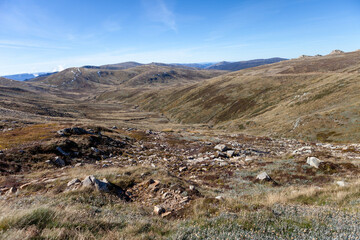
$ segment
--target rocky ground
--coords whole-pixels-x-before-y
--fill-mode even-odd
[[[28,122],[4,121],[0,125],[0,202],[1,206],[0,237],[6,239],[206,239],[357,239],[360,233],[358,208],[360,204],[359,177],[360,144],[307,143],[289,139],[277,139],[236,134],[225,134],[220,132],[188,130],[179,131],[170,129],[159,131],[110,126],[106,127],[54,123],[42,124]]]

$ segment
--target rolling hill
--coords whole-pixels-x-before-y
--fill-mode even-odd
[[[340,53],[319,57],[300,58],[243,70],[219,76],[205,82],[163,92],[152,92],[134,100],[138,101],[146,110],[161,111],[172,120],[183,123],[206,123],[217,128],[254,134],[294,137],[308,140],[329,141],[360,141],[360,114],[359,110],[360,106],[360,51],[346,53]]]
[[[139,66],[122,70],[97,69],[91,68],[70,68],[55,74],[45,77],[37,78],[30,81],[34,85],[70,91],[82,90],[97,91],[105,89],[108,90],[117,86],[134,88],[153,87],[164,87],[176,85],[183,85],[188,83],[192,83],[205,80],[226,73],[225,71],[211,70],[213,71],[193,69],[173,68],[169,66],[147,65],[141,65]]]
[[[90,66],[92,65],[83,66],[82,68],[96,69],[117,70],[123,70],[136,67],[138,66],[151,65],[169,67],[175,68],[196,69],[218,70],[233,71],[264,65],[278,62],[283,61],[289,59],[281,58],[271,58],[267,59],[257,59],[244,61],[232,62],[223,61],[221,62],[196,63],[173,63],[169,64],[165,63],[153,62],[148,64],[144,64],[135,62],[126,62],[114,64],[110,64],[98,66]]]

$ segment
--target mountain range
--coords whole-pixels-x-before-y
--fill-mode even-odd
[[[72,106],[104,104],[107,102],[138,105],[144,111],[161,113],[174,123],[189,124],[204,124],[215,129],[224,129],[258,135],[268,135],[294,137],[309,140],[338,141],[354,141],[360,139],[360,134],[357,130],[360,115],[356,109],[360,106],[359,93],[360,51],[345,53],[338,50],[325,56],[309,56],[288,60],[267,64],[232,72],[235,63],[220,63],[201,69],[188,66],[181,67],[167,64],[140,64],[133,62],[106,65],[95,67],[70,68],[47,76],[42,76],[23,82],[7,80],[3,78],[0,82],[2,89],[0,96],[3,100],[0,106],[16,111],[31,111],[31,114],[41,114],[46,115],[48,111],[53,116],[85,116],[81,109],[67,106],[71,102]],[[247,61],[246,65],[264,63],[262,60]],[[16,96],[15,103],[11,103],[12,96]],[[236,66],[245,66],[243,61]],[[21,98],[15,92],[22,92]],[[213,70],[224,68],[228,70]],[[40,105],[42,110],[37,110]]]
[[[148,65],[166,66],[176,68],[182,68],[205,69],[222,70],[235,71],[247,68],[258,66],[260,65],[273,63],[286,60],[288,60],[284,58],[272,58],[268,59],[258,59],[246,61],[232,62],[226,62],[226,61],[215,63],[211,62],[207,63],[176,63],[172,64],[158,63],[143,64],[135,62],[126,62],[114,64],[110,64],[98,66],[86,65],[81,68],[94,69],[119,70],[123,70],[139,66]],[[24,81],[39,77],[48,76],[58,72],[40,72],[38,73],[26,73],[10,75],[3,76],[3,77],[14,80],[20,81]]]

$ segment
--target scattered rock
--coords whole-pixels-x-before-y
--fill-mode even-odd
[[[108,183],[107,179],[103,179],[102,181],[95,178],[94,183],[97,190],[104,192],[109,192],[109,190],[108,186],[109,182]]]
[[[278,186],[279,184],[270,177],[266,172],[261,172],[263,173],[258,174],[256,178],[256,180],[263,182],[268,182],[272,183],[273,186]]]
[[[265,172],[261,172],[263,173],[258,174],[256,178],[257,179],[267,181],[271,181],[272,180],[271,177]]]
[[[347,184],[343,181],[337,181],[336,184],[341,187],[343,187]]]
[[[222,167],[229,165],[227,162],[223,161],[224,162],[220,162],[219,166]]]
[[[94,183],[93,183],[95,179],[96,178],[92,175],[89,176],[88,176],[82,181],[82,185],[85,187],[90,187],[94,185]]]
[[[215,150],[220,150],[218,151],[223,152],[229,149],[228,148],[225,144],[219,144],[214,147]]]
[[[223,197],[219,195],[220,196],[216,196],[215,199],[220,200],[220,201],[224,199]]]
[[[68,188],[69,187],[75,184],[80,183],[82,182],[78,179],[76,178],[74,179],[73,179],[67,183]]]
[[[181,172],[188,170],[187,169],[187,167],[185,165],[184,167],[180,167],[179,170]]]
[[[17,188],[15,187],[11,187],[6,193],[6,195],[12,195],[16,193],[17,193]]]
[[[293,151],[294,156],[295,155],[302,154],[311,154],[313,152],[313,148],[309,146],[306,146],[302,147]]]
[[[79,167],[85,165],[82,163],[79,163],[75,164],[75,167]]]
[[[319,168],[319,165],[322,161],[315,157],[308,157],[307,160],[307,162],[305,162],[311,166],[316,167],[314,168]]]
[[[96,153],[100,153],[100,150],[94,147],[90,147],[92,148],[90,149]]]
[[[64,156],[69,156],[70,154],[65,152],[62,148],[58,146],[56,149],[58,151]]]
[[[173,213],[170,211],[167,212],[163,213],[162,212],[161,217],[165,218],[164,217],[170,216],[169,215]]]
[[[118,129],[117,126],[113,125],[115,126],[112,126],[112,129]]]
[[[217,158],[221,157],[226,158],[227,156],[225,153],[218,151],[215,153],[215,158]]]
[[[159,206],[154,206],[154,212],[156,215],[160,215],[166,212],[166,211],[163,207]]]
[[[344,51],[336,49],[337,50],[333,50],[329,55],[341,54],[345,52]]]
[[[231,158],[232,157],[233,157],[235,153],[236,152],[232,150],[228,150],[226,153],[227,157]]]
[[[55,156],[54,164],[59,167],[64,167],[65,165],[65,161],[61,158],[57,156],[56,158]]]
[[[100,191],[107,192],[109,191],[108,187],[108,183],[106,179],[102,181],[101,182],[98,178],[97,180],[93,175],[89,175],[91,176],[87,176],[82,182],[82,185],[86,187],[94,187],[98,190]]]
[[[61,136],[69,136],[74,134],[75,135],[79,135],[88,134],[89,132],[82,128],[75,127],[73,128],[67,128],[57,131],[57,133]]]
[[[118,197],[122,199],[122,200],[129,201],[131,200],[128,194],[120,187],[110,182],[106,179],[103,179],[102,181],[96,178],[92,175],[88,176],[82,181],[82,186],[87,187],[94,188],[99,191],[102,192],[110,193],[114,194]]]

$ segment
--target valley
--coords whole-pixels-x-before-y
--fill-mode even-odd
[[[344,53],[337,51],[326,56],[306,56],[235,71],[228,69],[201,69],[188,66],[175,66],[158,63],[143,65],[132,62],[67,69],[47,76],[42,76],[21,82],[0,77],[0,239],[357,239],[360,234],[359,221],[360,114],[359,109],[360,51]]]

